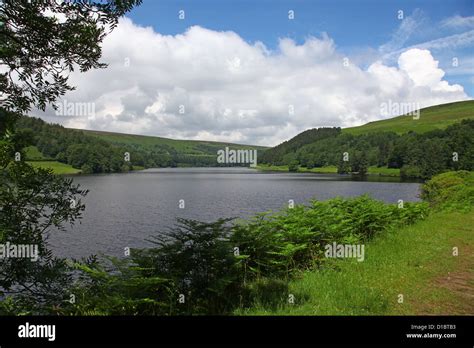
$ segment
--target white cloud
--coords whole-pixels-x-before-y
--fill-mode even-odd
[[[324,126],[348,126],[360,124],[380,118],[380,105],[389,100],[401,102],[417,102],[422,107],[442,103],[468,99],[461,86],[449,84],[442,79],[444,74],[428,50],[413,49],[401,54],[398,67],[390,67],[376,61],[365,70],[353,64],[343,65],[343,55],[339,54],[332,39],[325,35],[320,38],[309,37],[301,46],[288,38],[281,39],[277,50],[271,52],[261,43],[249,44],[234,32],[219,32],[196,26],[189,28],[185,33],[173,36],[162,35],[150,29],[137,26],[130,19],[124,18],[113,33],[105,39],[103,47],[104,61],[110,64],[107,69],[73,74],[71,82],[77,86],[77,91],[68,93],[65,99],[75,102],[95,102],[95,115],[83,118],[49,117],[48,119],[71,127],[192,139],[205,139],[267,145],[274,145],[308,128]],[[289,112],[292,106],[294,113]]]
[[[383,54],[385,54],[401,49],[414,33],[419,30],[420,27],[424,25],[426,21],[426,17],[420,9],[415,9],[411,15],[403,19],[400,24],[396,31],[392,35],[390,41],[379,47],[379,51]]]
[[[434,60],[429,50],[412,49],[401,54],[398,60],[399,67],[407,73],[407,74],[413,82],[415,86],[425,86],[430,87],[431,90],[436,91],[458,91],[462,92],[463,90],[462,86],[458,85],[449,85],[441,79],[446,75],[444,71],[438,68],[438,61]]]
[[[451,35],[421,43],[390,52],[384,56],[384,60],[389,60],[398,57],[402,53],[407,50],[417,48],[421,49],[436,50],[440,51],[441,50],[454,49],[472,46],[474,43],[474,29],[466,32],[458,34]]]
[[[442,27],[455,28],[474,28],[474,16],[464,17],[457,15],[455,16],[449,17],[445,19],[441,22]]]

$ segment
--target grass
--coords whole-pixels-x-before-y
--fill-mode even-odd
[[[465,214],[456,212],[439,212],[414,225],[382,235],[365,246],[365,260],[361,262],[339,259],[332,262],[328,268],[320,270],[303,272],[300,277],[290,283],[289,292],[295,296],[295,305],[288,304],[274,310],[269,310],[258,305],[250,310],[237,312],[236,314],[257,315],[428,315],[474,315],[474,211]],[[458,247],[459,255],[453,256],[453,247]],[[403,303],[399,303],[399,295],[403,295]]]
[[[54,174],[77,174],[81,172],[81,170],[74,168],[70,165],[62,163],[52,160],[46,156],[41,153],[36,146],[30,146],[25,148],[25,154],[27,162],[35,168],[39,168],[52,169]]]
[[[81,172],[81,170],[74,168],[70,165],[62,163],[55,161],[28,161],[29,164],[36,168],[39,168],[52,169],[54,174],[77,174]]]
[[[400,177],[400,170],[396,168],[389,168],[372,166],[368,168],[368,174],[373,175],[385,176],[389,176]],[[329,173],[333,174],[337,173],[337,166],[323,166],[325,167],[313,168],[309,169],[302,167],[298,167],[298,172],[305,173],[324,173],[329,174]],[[288,172],[288,166],[272,166],[265,164],[261,164],[256,167],[257,170],[265,171],[269,171]]]
[[[421,109],[419,119],[415,119],[411,116],[404,115],[388,119],[368,123],[364,125],[360,126],[342,129],[343,133],[350,133],[356,135],[365,134],[371,132],[392,131],[401,134],[411,131],[422,133],[437,129],[443,129],[463,119],[474,118],[474,100],[466,101],[444,104]]]
[[[27,162],[28,161],[45,161],[52,160],[46,156],[42,154],[36,146],[29,146],[24,149]]]

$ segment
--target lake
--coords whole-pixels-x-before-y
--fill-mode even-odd
[[[52,232],[50,242],[55,253],[61,256],[78,258],[92,254],[103,253],[110,255],[122,256],[125,247],[144,247],[150,245],[145,239],[174,225],[177,217],[189,218],[205,221],[210,221],[223,217],[248,217],[256,213],[271,210],[277,210],[288,206],[288,201],[293,200],[296,204],[307,203],[313,198],[324,200],[338,196],[349,197],[361,195],[366,193],[375,198],[386,202],[395,203],[400,199],[404,201],[417,201],[421,184],[412,182],[400,182],[399,178],[370,177],[365,181],[356,180],[348,176],[325,174],[275,172],[261,172],[248,168],[163,168],[120,174],[74,176],[74,182],[81,185],[81,188],[91,190],[84,200],[86,207],[81,222],[63,232],[59,231]]]

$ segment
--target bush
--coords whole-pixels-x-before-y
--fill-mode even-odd
[[[420,168],[416,166],[412,165],[404,165],[400,170],[400,176],[403,178],[421,178],[422,176]]]
[[[110,257],[99,262],[96,257],[90,257],[89,259],[75,264],[79,276],[70,292],[76,297],[73,303],[66,301],[60,313],[64,315],[164,315],[174,313],[174,307],[176,303],[172,284],[166,279],[151,275],[143,276],[144,269],[137,266],[131,258],[119,259]]]
[[[288,168],[289,172],[297,172],[299,168],[299,162],[295,160],[294,160],[289,163]]]
[[[474,203],[474,173],[466,171],[457,171],[455,172],[449,172],[437,175],[423,185],[422,190],[422,198],[438,209],[460,210],[465,211],[470,210]]]
[[[268,214],[260,214],[246,224],[236,225],[232,236],[233,244],[238,246],[240,251],[242,271],[245,279],[264,277],[274,277],[289,278],[294,271],[318,265],[322,262],[324,246],[331,242],[353,244],[366,242],[378,234],[390,228],[412,223],[427,216],[428,208],[427,203],[408,203],[401,209],[394,205],[386,204],[366,196],[347,199],[338,198],[325,201],[313,201],[309,207],[299,206],[272,215]]]
[[[155,246],[147,249],[133,249],[129,258],[122,260],[109,258],[112,267],[105,268],[102,263],[78,264],[77,266],[83,276],[75,292],[83,295],[91,305],[79,305],[69,310],[75,314],[88,313],[125,314],[146,314],[150,315],[165,314],[201,314],[214,315],[227,313],[238,305],[242,281],[240,277],[238,264],[239,260],[234,253],[234,248],[229,239],[231,231],[230,219],[222,219],[209,223],[190,220],[178,219],[179,224],[176,228],[159,233],[150,240]]]
[[[92,174],[93,172],[93,170],[91,166],[87,164],[83,164],[81,167],[81,172],[84,174]]]

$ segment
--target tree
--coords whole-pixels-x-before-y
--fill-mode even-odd
[[[350,166],[348,161],[344,161],[344,160],[341,155],[341,157],[338,163],[337,168],[337,173],[340,174],[346,174],[350,172]]]
[[[362,176],[366,175],[368,170],[368,162],[367,157],[364,151],[355,151],[352,157],[351,158],[351,171],[358,174]]]
[[[101,55],[100,45],[105,37],[117,24],[119,18],[141,2],[141,0],[110,0],[105,2],[100,0],[64,1],[30,1],[4,0],[0,6],[0,66],[8,71],[0,75],[0,104],[10,111],[23,112],[29,111],[33,105],[44,110],[47,104],[53,104],[58,98],[74,88],[68,84],[68,74],[76,69],[84,72],[94,68],[103,68],[107,65],[99,62]]]
[[[299,168],[299,162],[297,160],[293,160],[288,164],[288,168],[289,172],[297,172]]]
[[[430,178],[434,175],[441,172],[447,168],[447,164],[449,161],[449,151],[443,139],[426,139],[423,143],[419,145],[423,150],[423,156],[421,157],[419,162],[421,163],[420,168],[422,178]]]
[[[4,0],[0,5],[0,68],[4,72],[0,76],[0,245],[24,246],[37,258],[20,257],[2,257],[0,264],[0,313],[18,314],[19,308],[27,308],[28,313],[37,314],[59,306],[65,295],[66,286],[71,278],[66,260],[55,257],[49,249],[47,241],[51,227],[62,229],[66,223],[74,223],[80,216],[84,208],[81,199],[87,192],[74,185],[71,180],[55,176],[48,170],[36,169],[24,162],[23,148],[28,145],[28,134],[15,132],[15,123],[22,113],[34,107],[44,110],[47,104],[52,104],[61,96],[73,88],[67,84],[69,73],[78,68],[82,72],[94,68],[102,68],[106,65],[99,62],[101,55],[100,45],[106,34],[116,26],[119,17],[142,0],[88,1],[57,2],[53,1],[24,1]],[[57,151],[51,142],[51,151]]]
[[[65,260],[55,257],[48,248],[47,240],[50,228],[54,227],[61,230],[68,223],[73,224],[79,218],[84,208],[80,198],[88,192],[72,184],[72,179],[66,179],[53,175],[49,170],[35,169],[22,161],[9,161],[5,159],[5,152],[1,152],[2,162],[0,182],[0,244],[13,248],[28,248],[30,252],[19,257],[6,257],[0,258],[0,292],[9,295],[18,294],[17,300],[23,303],[28,303],[30,309],[47,305],[58,305],[67,295],[64,291],[70,281],[70,275],[66,271],[68,267]]]

